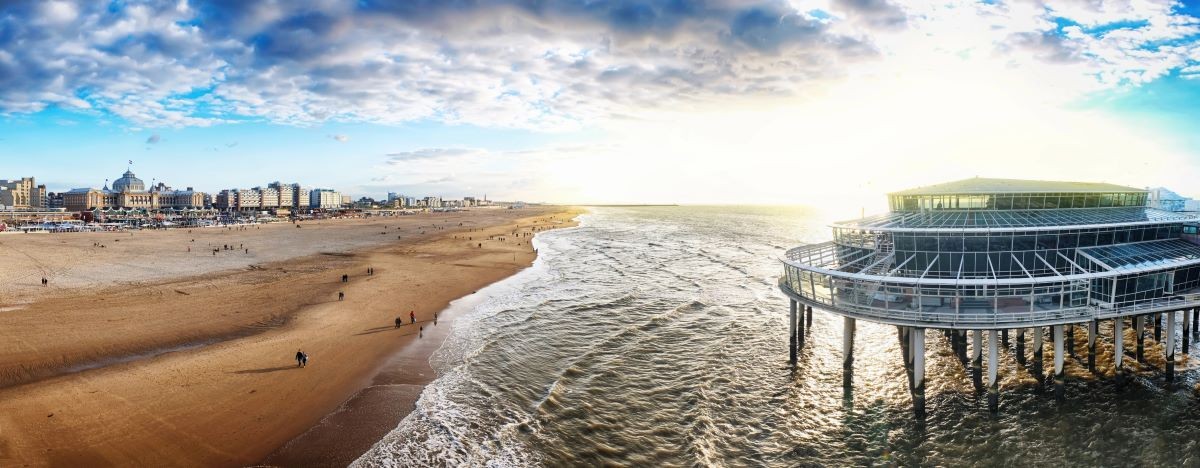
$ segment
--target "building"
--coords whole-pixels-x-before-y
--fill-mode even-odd
[[[855,320],[897,325],[912,372],[913,401],[918,414],[924,412],[924,362],[926,329],[938,329],[947,334],[955,353],[966,359],[968,331],[972,336],[972,373],[980,386],[982,333],[988,334],[988,407],[997,409],[997,347],[1014,330],[1018,364],[1025,365],[1026,331],[1033,339],[1032,373],[1041,377],[1042,335],[1047,326],[1052,331],[1055,395],[1063,396],[1064,335],[1071,344],[1076,327],[1088,332],[1088,366],[1094,369],[1099,321],[1113,320],[1115,356],[1124,356],[1124,326],[1131,321],[1137,337],[1136,359],[1144,359],[1143,337],[1146,325],[1165,322],[1164,350],[1166,380],[1174,378],[1174,336],[1179,311],[1185,311],[1183,337],[1197,317],[1192,309],[1200,305],[1200,245],[1196,244],[1198,223],[1195,217],[1148,206],[1148,190],[1108,184],[974,178],[889,194],[890,213],[832,224],[832,241],[791,248],[784,257],[780,290],[791,299],[791,358],[803,341],[805,320],[796,319],[803,304],[810,328],[812,307],[843,317],[844,384],[851,385]],[[1117,376],[1124,375],[1124,359],[1116,359]]]
[[[207,193],[196,191],[191,187],[187,187],[186,190],[172,190],[166,186],[166,190],[159,192],[159,205],[161,208],[182,209],[200,209],[209,207],[208,198]]]
[[[343,196],[338,192],[331,189],[313,189],[310,193],[310,207],[324,209],[336,209],[340,208],[343,202]]]
[[[298,184],[285,184],[278,181],[268,184],[268,187],[278,192],[277,197],[278,201],[276,206],[283,208],[293,208],[300,207],[296,199],[295,193],[299,186]]]
[[[0,207],[15,209],[41,209],[47,207],[47,193],[45,185],[37,185],[34,177],[25,177],[20,179],[10,180],[0,180]]]
[[[429,197],[424,197],[424,206],[428,208],[440,208],[442,205],[442,199],[439,197]]]
[[[147,190],[144,182],[128,169],[122,176],[112,183],[112,188],[77,188],[60,194],[62,206],[68,211],[86,211],[98,209],[152,210],[169,209],[200,209],[209,206],[207,194],[196,191],[190,187],[183,191],[174,190],[161,182]]]
[[[1149,206],[1167,211],[1182,212],[1195,212],[1200,211],[1200,201],[1189,198],[1181,195],[1163,187],[1148,189],[1149,199]]]

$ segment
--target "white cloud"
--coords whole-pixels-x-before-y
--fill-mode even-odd
[[[667,110],[684,114],[759,99],[817,95],[849,79],[922,67],[960,66],[954,59],[983,57],[1048,83],[1066,100],[1097,90],[1138,85],[1196,65],[1200,52],[1192,39],[1199,32],[1196,19],[1176,12],[1173,0],[1073,0],[902,2],[879,0],[777,0],[690,2],[652,0],[593,4],[488,0],[467,3],[423,1],[372,4],[314,1],[236,2],[191,7],[185,2],[130,2],[119,4],[56,2],[15,2],[0,18],[0,113],[38,112],[50,105],[113,114],[138,127],[199,126],[246,119],[301,125],[335,122],[403,123],[418,120],[544,130],[569,129]]]

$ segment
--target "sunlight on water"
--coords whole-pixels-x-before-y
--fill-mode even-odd
[[[1027,368],[1017,365],[1011,346],[1001,353],[1001,409],[993,416],[973,386],[970,371],[951,353],[948,341],[938,332],[928,332],[927,417],[922,425],[914,420],[895,327],[861,322],[857,326],[854,387],[848,394],[842,389],[841,318],[818,311],[796,370],[787,364],[787,301],[774,287],[781,270],[776,259],[797,242],[821,240],[828,228],[801,208],[597,208],[579,228],[542,234],[537,240],[542,255],[535,267],[482,292],[487,297],[461,319],[447,344],[433,358],[441,377],[426,389],[415,412],[356,464],[363,466],[513,466],[546,465],[687,466],[909,464],[932,465],[1190,465],[1199,463],[1200,413],[1193,391],[1195,377],[1185,372],[1169,390],[1157,370],[1163,364],[1162,347],[1147,339],[1147,364],[1141,368],[1130,358],[1125,367],[1138,376],[1120,389],[1114,382],[1110,321],[1101,326],[1096,376],[1086,368],[1087,339],[1083,328],[1075,331],[1076,356],[1067,358],[1068,400],[1057,403]],[[1052,350],[1046,340],[1045,370],[1052,370]],[[1126,350],[1133,351],[1134,333],[1126,326]],[[1026,337],[1026,356],[1032,356],[1032,338]]]

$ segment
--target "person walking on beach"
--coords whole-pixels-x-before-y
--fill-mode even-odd
[[[415,312],[410,310],[410,320],[412,324],[415,324]]]
[[[399,328],[402,326],[403,322],[401,317],[396,317],[395,320],[395,328]]]
[[[307,359],[306,355],[299,349],[296,353],[295,358],[298,367],[304,367],[305,363]]]
[[[338,295],[338,299],[339,301],[343,301],[344,299],[344,292],[340,291],[339,291]]]
[[[344,274],[342,276],[342,281],[343,283],[347,283],[348,281],[348,275]]]

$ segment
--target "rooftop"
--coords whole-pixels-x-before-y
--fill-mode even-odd
[[[894,192],[888,195],[938,195],[961,194],[1031,193],[1101,193],[1124,192],[1147,192],[1143,189],[1105,183],[1050,181],[1011,179],[982,178],[978,177]]]
[[[1014,230],[1018,229],[1059,228],[1077,226],[1127,224],[1150,224],[1197,220],[1195,216],[1145,207],[1119,207],[1113,208],[1010,210],[977,211],[959,210],[916,212],[893,212],[835,223],[837,227],[891,230],[924,230],[943,229]]]
[[[1195,263],[1200,260],[1200,246],[1181,239],[1166,240],[1099,246],[1079,249],[1078,252],[1097,263],[1106,270],[1123,272],[1173,266],[1184,263]]]

